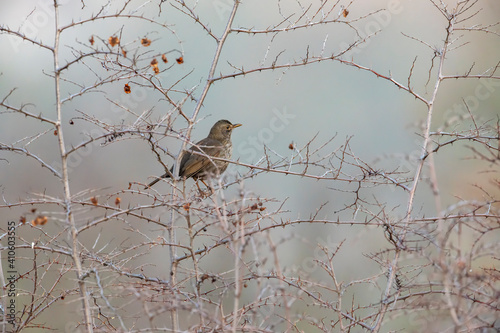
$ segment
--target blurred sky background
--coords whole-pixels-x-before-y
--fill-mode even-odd
[[[322,153],[328,153],[342,145],[347,137],[352,136],[350,144],[357,157],[380,168],[412,170],[414,166],[406,157],[418,155],[422,140],[419,126],[426,118],[426,108],[410,95],[372,74],[332,61],[325,61],[310,66],[255,73],[216,82],[208,93],[192,136],[193,140],[204,138],[215,121],[225,119],[244,125],[233,132],[234,158],[246,163],[256,162],[263,154],[263,144],[285,157],[292,154],[288,147],[292,141],[300,148],[316,135],[314,148],[337,136]],[[440,48],[445,35],[446,21],[430,1],[360,0],[350,6],[348,19],[353,19],[381,8],[392,8],[356,23],[356,27],[365,34],[381,30],[367,42],[343,56],[406,84],[409,71],[416,58],[411,84],[420,95],[430,96],[435,80],[435,71],[431,72],[430,83],[426,86],[433,53],[423,44],[405,37],[403,33]],[[197,98],[206,79],[216,45],[203,29],[191,19],[165,2],[159,18],[157,3],[132,2],[140,13],[166,23],[175,34],[145,21],[133,19],[100,20],[64,31],[61,37],[61,64],[72,58],[72,49],[85,50],[92,35],[106,40],[121,30],[123,44],[146,36],[152,40],[151,49],[160,52],[179,50],[185,59],[182,65],[175,64],[176,52],[169,53],[170,70],[157,76],[166,87],[192,72],[175,87],[181,90],[198,87],[194,94]],[[308,45],[311,56],[320,56],[325,42],[325,56],[356,40],[353,31],[343,24],[330,24],[279,34],[230,34],[222,53],[217,73],[231,74],[229,63],[247,69],[270,65],[281,51],[278,63],[285,64],[304,58]],[[130,181],[148,182],[152,176],[164,173],[145,141],[124,140],[107,146],[94,145],[72,162],[70,177],[73,194],[88,189],[103,189],[101,193],[127,188]],[[0,99],[16,88],[7,101],[12,105],[28,104],[31,112],[55,119],[53,71],[53,60],[49,51],[0,33]],[[66,142],[67,147],[78,144],[96,127],[80,120],[69,126],[69,120],[78,116],[77,109],[115,124],[131,125],[137,118],[116,109],[105,97],[128,106],[137,113],[153,108],[153,120],[171,108],[156,91],[133,86],[133,93],[127,96],[123,91],[124,80],[101,87],[102,92],[78,97],[63,107]],[[353,189],[350,185],[333,182],[327,185],[314,180],[271,174],[262,174],[244,184],[257,195],[282,201],[289,197],[284,208],[290,210],[289,218],[307,217],[323,203],[328,203],[320,215],[336,220],[335,211],[352,202],[353,195],[338,190]],[[42,192],[61,197],[62,185],[36,162],[1,150],[0,161],[0,183],[3,197],[10,203]],[[499,114],[500,98],[498,83],[482,88],[483,81],[444,81],[438,96],[433,127],[437,128],[456,111],[463,98],[475,104],[470,106],[477,119],[496,121]],[[460,143],[436,155],[438,177],[444,204],[451,204],[459,198],[482,197],[473,184],[489,186],[487,180],[478,178],[477,171],[488,166],[465,158],[471,153]],[[3,1],[0,5],[0,24],[16,31],[31,21],[27,34],[50,45],[54,37],[51,1]],[[500,60],[500,40],[490,35],[463,31],[465,46],[449,54],[444,70],[447,75],[463,74],[475,63],[472,73],[482,73]],[[57,165],[58,154],[56,137],[47,125],[20,115],[1,113],[0,118],[0,143],[11,143],[47,130],[46,134],[31,144],[29,149]],[[317,239],[339,241],[350,236],[351,255],[345,257],[345,279],[349,280],[365,267],[355,261],[363,259],[363,253],[385,242],[382,233],[370,236],[348,227],[313,228],[300,226],[293,229],[315,243]],[[260,30],[282,21],[276,3],[268,0],[242,1],[233,26]],[[196,11],[217,35],[221,34],[231,7],[230,0],[199,1]],[[82,10],[80,1],[62,1],[60,21],[64,25],[95,13],[106,2],[86,0]],[[94,79],[88,68],[103,72],[101,64],[90,59],[64,73],[66,79],[88,86]],[[376,194],[381,202],[390,202],[397,218],[404,212],[407,196],[401,189],[384,189],[364,192]],[[481,0],[482,10],[469,24],[491,24],[500,20],[500,2],[496,0]],[[435,214],[434,200],[422,182],[416,206],[422,213]],[[2,221],[18,220],[25,208],[1,210]],[[281,1],[281,9],[285,16],[301,10],[296,1]],[[62,97],[78,92],[80,88],[66,81],[62,86]],[[288,264],[301,262],[302,249],[289,253]],[[169,139],[163,142],[177,152],[180,141]],[[192,114],[196,102],[188,101],[183,109],[186,114]],[[465,122],[447,130],[469,129],[473,124]],[[230,166],[228,173],[245,172],[245,168]],[[492,92],[485,98],[477,98],[477,90]],[[319,1],[302,1],[303,6],[318,6]],[[112,14],[119,4],[113,2],[106,10]],[[186,125],[180,117],[175,123],[180,129]],[[168,185],[159,184],[159,188],[169,192]],[[169,166],[173,162],[165,155],[165,161]],[[353,218],[344,212],[341,218]]]

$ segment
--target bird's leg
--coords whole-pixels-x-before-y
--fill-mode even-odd
[[[215,192],[212,186],[211,186],[206,183],[201,179],[201,180],[203,183],[207,188],[208,189],[210,190],[210,194],[209,195],[213,194]]]
[[[197,179],[195,182],[197,186],[200,193],[201,194],[203,194],[203,192],[200,187]]]
[[[209,196],[214,193],[214,192],[213,188],[205,183],[203,179],[198,179],[196,182],[197,188],[198,186],[199,191],[202,196]],[[207,193],[201,189],[199,185],[198,180],[199,180],[205,185],[208,190],[209,188],[209,193]]]

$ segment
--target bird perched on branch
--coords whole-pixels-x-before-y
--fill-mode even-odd
[[[186,179],[191,177],[196,180],[201,180],[222,174],[226,169],[229,163],[224,161],[213,159],[211,157],[226,159],[230,159],[232,155],[232,150],[231,135],[233,129],[241,126],[241,124],[233,124],[227,120],[218,120],[212,127],[208,136],[191,147],[188,151],[184,151],[179,166],[179,176]],[[146,188],[155,184],[162,178],[169,178],[173,171],[173,166],[169,173],[166,173],[148,184]]]

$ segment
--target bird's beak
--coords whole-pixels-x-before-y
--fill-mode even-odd
[[[242,124],[234,124],[233,126],[232,124],[232,129],[242,126]]]

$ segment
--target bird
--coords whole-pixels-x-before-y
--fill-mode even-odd
[[[202,180],[209,177],[221,175],[227,168],[229,162],[208,158],[213,157],[226,159],[230,159],[232,155],[232,145],[231,138],[232,130],[243,125],[241,124],[233,124],[227,120],[223,119],[216,122],[212,127],[207,137],[201,140],[194,145],[187,151],[183,151],[183,155],[180,162],[179,171],[179,176],[185,179],[192,178],[196,180],[200,180],[206,185]],[[173,171],[173,166],[168,174],[166,173],[160,177],[154,180],[145,187],[148,188],[154,185],[162,178],[169,178]]]

